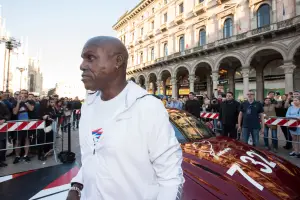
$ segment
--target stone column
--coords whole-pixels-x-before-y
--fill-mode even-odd
[[[166,81],[162,81],[163,96],[164,95],[166,95]]]
[[[272,15],[273,21],[270,23],[276,23],[277,21],[277,2],[279,1],[272,1]],[[285,5],[286,7],[288,6],[286,5]]]
[[[241,68],[241,72],[243,77],[243,87],[244,85],[243,91],[243,95],[245,99],[247,96],[247,94],[249,90],[249,80],[250,66],[244,66]]]
[[[264,98],[264,80],[263,67],[261,66],[257,66],[256,71],[256,99],[260,101],[262,101]]]
[[[295,4],[296,8],[296,16],[300,15],[300,0],[296,0]]]
[[[232,91],[234,95],[235,93],[235,80],[234,82],[235,69],[231,68],[228,70],[228,80],[229,90],[231,93]]]
[[[195,79],[195,75],[189,75],[189,88],[190,92],[194,92],[194,85]]]
[[[211,82],[211,78],[208,74],[207,79],[207,95],[210,99],[212,96],[212,91]]]
[[[145,88],[148,93],[150,86],[150,85],[149,81],[145,81]]]
[[[286,62],[281,66],[279,67],[282,68],[284,70],[285,76],[285,93],[292,92],[293,92],[294,88],[293,81],[293,73],[296,67],[293,63],[294,62],[288,61],[290,62]]]
[[[161,92],[160,90],[160,87],[162,82],[159,78],[156,83],[157,87],[157,92],[159,96]]]
[[[177,98],[177,81],[175,77],[173,77],[171,78],[172,90],[172,96],[173,98]]]
[[[194,46],[194,33],[193,26],[190,26],[186,29],[188,29],[188,34],[187,34],[189,38],[187,39],[186,43],[188,46],[188,48],[193,48]]]
[[[217,97],[218,95],[218,85],[219,71],[212,71],[212,75],[211,75],[213,83],[213,91],[214,97]]]
[[[160,52],[160,42],[158,41],[156,42],[155,53],[156,51],[155,55],[155,59],[157,59],[161,57]]]

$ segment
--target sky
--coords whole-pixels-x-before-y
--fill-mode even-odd
[[[39,49],[41,49],[42,55],[41,65],[44,75],[44,88],[51,88],[55,87],[55,83],[62,81],[81,81],[79,66],[82,60],[80,56],[83,45],[89,38],[100,35],[105,35],[116,36],[116,32],[111,27],[116,23],[119,17],[123,15],[126,11],[135,7],[140,0],[0,0],[0,5],[2,5],[2,15],[6,20],[6,27],[12,36],[18,39],[28,36],[29,46],[29,56],[36,56]]]

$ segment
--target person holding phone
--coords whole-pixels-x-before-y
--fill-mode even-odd
[[[30,119],[30,118],[29,112],[33,112],[35,104],[36,103],[32,100],[28,100],[28,91],[26,90],[21,90],[16,103],[13,106],[13,114],[17,116],[17,120],[22,120],[26,121]],[[25,148],[24,146],[25,153],[23,157],[24,162],[25,161],[29,163],[30,159],[28,156],[30,143],[29,138],[30,135],[29,131],[19,131],[14,133],[14,139],[16,140],[15,145],[16,147],[20,147],[20,145],[24,140],[25,142]],[[21,160],[20,153],[20,148],[16,148],[15,152],[16,156],[14,162],[12,163],[17,164]]]

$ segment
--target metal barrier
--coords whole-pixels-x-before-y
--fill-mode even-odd
[[[284,132],[287,133],[287,139],[285,140],[281,140],[277,138],[278,139],[275,139],[271,137],[264,137],[266,136],[260,137],[266,139],[266,138],[280,141],[284,141],[296,144],[300,144],[300,141],[293,141],[292,138],[289,138],[290,134],[290,129],[293,128],[300,128],[300,119],[294,118],[287,118],[283,117],[269,116],[270,117],[265,117],[265,125],[270,126],[277,126],[277,137],[280,129],[278,128],[280,127],[284,135]],[[201,112],[200,114],[200,118],[203,119],[214,120],[218,120],[219,118],[219,113],[205,112]],[[217,130],[219,131],[221,129],[216,129],[215,126],[212,128],[215,132]],[[249,139],[248,143],[252,144],[252,140],[250,136]],[[268,132],[272,131],[270,127],[269,129]],[[286,130],[283,129],[287,128],[286,129]]]
[[[0,126],[0,134],[5,134],[6,144],[11,144],[4,149],[0,149],[0,151],[14,150],[17,149],[41,146],[44,145],[52,145],[52,149],[55,157],[55,161],[57,162],[55,147],[54,146],[55,142],[55,138],[53,129],[49,127],[46,127],[46,125],[45,121],[41,120],[33,119],[35,120],[24,120],[8,121],[1,125]],[[22,140],[29,138],[29,145],[24,144],[23,146],[22,144]],[[49,138],[49,134],[53,134],[53,140],[51,141],[47,141],[47,137],[48,139]],[[13,141],[18,141],[18,146],[13,145]],[[49,130],[46,134],[45,130]],[[51,148],[50,150],[46,153],[50,153]],[[48,133],[48,137],[47,136]]]

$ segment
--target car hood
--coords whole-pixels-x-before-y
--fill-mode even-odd
[[[199,187],[203,190],[204,189],[211,194],[217,199],[251,199],[255,200],[264,199],[300,199],[300,169],[296,166],[285,160],[267,151],[259,150],[241,142],[225,137],[216,137],[207,139],[194,143],[190,143],[182,144],[183,155],[184,157],[182,165],[187,182],[187,184]],[[185,199],[198,199],[202,194],[192,194],[195,196],[185,196]],[[193,184],[190,184],[192,180]]]

